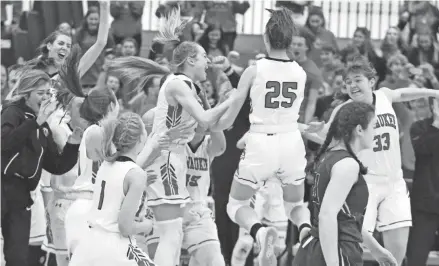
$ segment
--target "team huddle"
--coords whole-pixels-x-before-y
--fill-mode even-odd
[[[356,60],[348,69],[344,82],[350,99],[335,108],[327,124],[318,123],[302,124],[298,122],[300,108],[305,95],[306,72],[286,54],[296,30],[290,14],[284,9],[271,11],[264,36],[268,56],[245,70],[236,89],[212,109],[204,92],[196,83],[206,80],[206,71],[210,62],[203,48],[195,42],[179,42],[179,35],[184,25],[180,18],[180,9],[174,9],[161,23],[159,34],[155,40],[171,48],[174,71],[147,59],[132,56],[114,59],[108,68],[125,83],[137,83],[139,88],[158,75],[163,76],[157,106],[142,117],[134,113],[121,111],[115,95],[110,90],[93,89],[87,94],[83,94],[79,79],[87,54],[79,60],[75,48],[65,57],[51,89],[47,74],[40,70],[23,70],[15,95],[32,95],[16,101],[30,107],[37,115],[37,132],[47,122],[59,147],[57,161],[76,152],[76,161],[65,164],[53,162],[59,167],[48,172],[70,177],[72,185],[52,184],[60,200],[51,211],[65,213],[64,224],[53,232],[55,245],[64,250],[70,265],[145,265],[172,266],[179,265],[182,248],[190,254],[189,265],[225,265],[212,212],[208,206],[211,161],[227,149],[223,131],[232,126],[247,97],[251,100],[250,129],[237,144],[243,151],[232,185],[227,208],[230,219],[239,225],[242,231],[235,250],[246,249],[246,256],[254,241],[259,249],[258,266],[277,266],[277,256],[283,248],[287,219],[299,228],[300,245],[293,264],[298,266],[339,265],[363,265],[363,247],[367,248],[381,265],[401,265],[405,252],[411,220],[409,196],[402,177],[398,122],[392,104],[424,97],[439,97],[439,93],[433,90],[406,88],[395,90],[383,88],[374,92],[375,72],[364,59]],[[312,166],[307,167],[304,138],[322,144]],[[304,182],[307,171],[314,177],[310,203],[304,203]],[[375,228],[384,233],[384,248],[372,237]],[[2,114],[15,111],[16,105],[3,106]],[[11,158],[9,171],[18,171]],[[56,96],[47,100],[47,90]],[[62,200],[71,200],[62,207]],[[31,89],[42,84],[36,92]],[[232,262],[233,266],[243,262]]]

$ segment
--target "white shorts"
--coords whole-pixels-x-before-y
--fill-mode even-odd
[[[82,236],[89,234],[90,230],[87,220],[88,219],[88,215],[92,206],[92,200],[84,199],[77,199],[72,203],[65,216],[65,222],[66,244],[69,254],[73,252]]]
[[[90,266],[99,266],[103,265],[110,266],[112,265],[117,266],[136,266],[140,265],[145,266],[153,266],[155,265],[145,252],[141,251],[135,244],[135,241],[131,242],[129,238],[122,237],[120,234],[108,232],[100,229],[90,229],[87,235],[82,237],[70,261],[69,266],[81,266],[85,265]]]
[[[187,170],[186,155],[184,152],[179,153],[175,152],[162,151],[162,155],[154,161],[153,165],[148,167],[147,171],[154,171],[158,176],[158,180],[154,183],[147,187],[146,191],[147,191],[148,206],[155,206],[165,204],[184,204],[190,202],[190,197],[186,187],[186,174]]]
[[[31,192],[31,196],[35,202],[31,207],[31,221],[30,234],[29,245],[41,245],[46,237],[47,229],[46,212],[43,199],[42,192],[38,186],[37,189]]]
[[[183,238],[182,249],[188,250],[189,254],[202,247],[208,245],[220,245],[219,241],[218,236],[217,228],[212,215],[212,211],[206,206],[201,207],[199,205],[192,208],[188,208],[188,209],[185,213],[183,224],[183,232],[184,236]],[[146,237],[145,242],[145,246],[155,243],[159,243],[159,236],[154,232],[158,231],[153,229],[153,231]]]
[[[380,232],[406,227],[411,227],[412,223],[410,203],[409,193],[405,182],[402,178],[395,181],[388,181],[385,176],[381,178],[387,182],[368,182],[369,196],[368,204],[366,210],[363,226],[370,232],[372,232],[376,229]],[[378,176],[370,176],[371,179],[376,180]],[[368,181],[369,176],[365,175],[365,180]]]
[[[298,130],[293,132],[270,134],[249,132],[246,141],[246,146],[241,156],[238,168],[234,176],[235,180],[254,189],[259,189],[267,179],[274,177],[278,179],[283,186],[290,184],[299,185],[305,180],[305,169],[307,162],[305,157],[306,153],[304,143],[300,131]]]
[[[69,199],[58,198],[54,198],[50,203],[48,207],[48,211],[50,219],[50,227],[52,235],[53,253],[60,255],[68,255],[65,224],[66,214],[68,210],[74,201]]]

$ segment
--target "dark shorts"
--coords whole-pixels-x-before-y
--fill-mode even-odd
[[[293,262],[293,266],[325,266],[327,265],[325,261],[319,240],[316,238],[309,238],[303,240],[301,245],[295,257]],[[339,259],[340,265],[363,266],[363,262],[362,255],[363,251],[359,243],[343,241],[338,243],[339,247]]]

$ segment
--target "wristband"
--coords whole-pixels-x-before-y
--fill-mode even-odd
[[[224,71],[225,73],[229,72],[232,68],[232,66],[230,66],[225,70]]]
[[[302,223],[304,224],[300,225],[299,230],[298,228],[299,233],[300,235],[300,233],[304,228],[308,228],[311,229],[311,225],[307,223]]]

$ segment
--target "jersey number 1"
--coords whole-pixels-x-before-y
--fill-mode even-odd
[[[293,103],[297,96],[292,90],[297,90],[297,82],[282,82],[282,83],[275,81],[268,81],[266,84],[266,89],[273,89],[273,91],[268,92],[265,97],[265,108],[278,109],[279,107],[288,108],[292,107]],[[286,99],[281,101],[276,99],[281,95]]]

